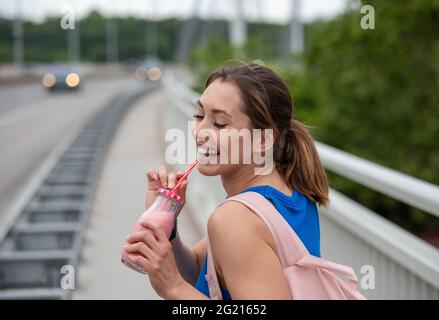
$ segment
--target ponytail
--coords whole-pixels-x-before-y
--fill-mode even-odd
[[[278,149],[277,163],[278,169],[285,179],[288,184],[294,189],[299,191],[311,200],[316,202],[320,205],[326,206],[329,200],[328,195],[328,184],[327,177],[319,158],[313,139],[306,126],[296,120],[291,120],[290,128],[285,130]]]

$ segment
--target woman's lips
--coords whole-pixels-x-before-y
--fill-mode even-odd
[[[220,154],[218,150],[207,148],[203,148],[199,147],[197,150],[197,154],[200,159],[203,160],[203,159],[206,160],[216,159],[219,155]]]

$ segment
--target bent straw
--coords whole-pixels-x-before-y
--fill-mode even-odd
[[[186,170],[179,180],[175,186],[171,191],[171,193],[173,193],[177,191],[185,179],[190,173],[196,165],[198,162],[198,160],[196,158]]]
[[[183,182],[194,168],[198,162],[198,161],[196,158],[186,170],[181,177],[177,183],[174,187],[170,192],[173,193],[177,191]],[[170,198],[166,198],[162,203],[159,208],[159,210],[161,210],[167,202],[169,199]]]

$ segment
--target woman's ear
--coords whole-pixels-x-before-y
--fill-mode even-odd
[[[274,153],[273,151],[274,149],[275,133],[273,129],[255,129],[260,131],[260,133],[255,132],[253,135],[253,163],[256,165],[255,172],[256,175],[264,175],[269,174],[273,170],[274,166],[274,159],[273,157]]]

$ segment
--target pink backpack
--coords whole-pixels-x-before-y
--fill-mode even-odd
[[[245,192],[229,198],[223,201],[237,201],[242,203],[252,210],[265,222],[272,234],[278,249],[278,255],[282,265],[285,276],[288,282],[292,298],[296,300],[319,299],[336,299],[341,300],[352,299],[363,300],[366,298],[357,291],[357,286],[358,280],[352,268],[325,260],[311,255],[293,230],[286,221],[271,203],[261,195],[255,192]],[[210,244],[208,239],[207,250],[207,271],[206,278],[208,285],[211,299],[218,300],[222,300],[222,295],[213,261],[210,258],[212,255]]]

